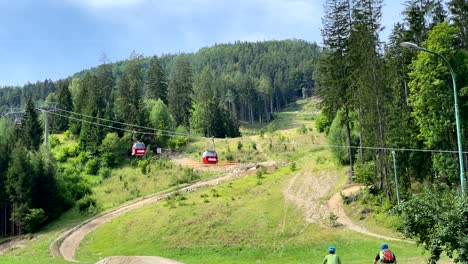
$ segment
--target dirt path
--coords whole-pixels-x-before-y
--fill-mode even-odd
[[[179,262],[172,260],[160,257],[150,256],[135,256],[131,257],[127,256],[112,256],[114,257],[109,257],[102,260],[95,264],[182,264],[182,262]]]
[[[35,239],[30,239],[23,237],[18,237],[4,242],[0,244],[0,255],[1,255],[12,249],[17,248],[22,248],[26,246],[28,242]]]
[[[305,220],[309,223],[319,223],[324,221],[329,215],[329,210],[327,206],[324,202],[324,200],[330,192],[338,180],[338,174],[333,171],[322,171],[316,172],[306,171],[302,171],[291,179],[287,188],[284,192],[286,201],[292,202],[304,212]]]
[[[175,191],[164,194],[158,194],[139,200],[128,203],[114,210],[97,216],[84,222],[81,224],[65,232],[50,245],[50,250],[54,256],[62,257],[66,260],[71,261],[75,261],[75,254],[80,243],[86,235],[101,225],[132,210],[148,205],[161,200],[175,193]],[[230,168],[231,172],[222,177],[198,182],[176,191],[179,192],[190,192],[205,187],[216,185],[229,180],[243,176],[255,173],[256,166],[251,164],[242,164],[237,166],[234,168]],[[105,263],[128,263],[126,262],[119,262],[118,257],[107,260],[112,262],[102,262]],[[136,263],[179,263],[177,262],[167,262],[170,260],[165,260],[166,262],[133,262]],[[140,256],[138,261],[142,261]]]
[[[371,232],[363,227],[360,226],[353,222],[346,214],[343,207],[343,202],[341,194],[345,195],[349,195],[353,193],[357,192],[365,187],[361,185],[352,185],[354,186],[349,186],[345,188],[340,192],[336,193],[331,197],[327,203],[328,207],[332,213],[336,215],[338,223],[339,223],[352,230],[363,234],[379,238],[386,240],[400,241],[411,242],[409,241],[400,239],[386,236],[378,234]]]

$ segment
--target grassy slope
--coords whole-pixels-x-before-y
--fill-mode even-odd
[[[25,247],[12,250],[7,253],[7,254],[0,256],[0,264],[54,264],[71,263],[60,258],[53,258],[49,251],[49,244],[54,240],[62,233],[66,230],[75,226],[86,219],[86,217],[79,213],[74,209],[65,213],[57,220],[53,223],[49,225],[41,231],[35,234],[31,240],[24,242]]]
[[[289,179],[299,171],[292,172],[288,165],[271,174],[267,174],[263,179],[251,176],[223,184],[217,187],[175,197],[174,201],[158,203],[135,211],[99,228],[85,238],[77,254],[79,260],[94,261],[108,255],[158,255],[181,260],[187,263],[254,263],[259,260],[263,263],[312,263],[321,261],[328,245],[334,244],[345,263],[369,263],[376,254],[380,240],[355,233],[343,228],[332,228],[325,225],[309,224],[305,222],[302,212],[284,199],[282,191],[286,188]],[[298,169],[311,170],[336,169],[328,150],[310,144],[324,143],[323,136],[311,132],[314,106],[303,101],[288,112],[280,114],[268,130],[272,132],[262,137],[253,137],[267,154],[276,160],[287,161],[296,161]],[[391,246],[397,254],[401,263],[421,263],[420,250],[415,245],[399,242],[392,242]],[[300,131],[296,127],[304,124],[307,129],[306,133]],[[347,180],[341,171],[341,185]],[[307,143],[294,145],[288,144],[295,142]],[[274,132],[278,128],[284,130]],[[214,197],[216,193],[221,197]]]

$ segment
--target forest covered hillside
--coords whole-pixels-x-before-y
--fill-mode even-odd
[[[177,54],[164,54],[158,57],[161,73],[166,79],[168,85],[167,89],[171,89],[169,81],[174,76],[176,57],[185,56],[190,64],[193,74],[194,87],[204,80],[200,79],[204,68],[209,69],[212,86],[222,104],[236,114],[239,119],[245,121],[266,121],[270,119],[271,114],[295,98],[308,97],[312,95],[314,88],[313,71],[322,49],[315,44],[300,40],[281,40],[283,41],[247,42],[237,42],[229,44],[217,44],[211,47],[202,48],[197,53]],[[11,108],[24,108],[29,97],[39,105],[52,99],[51,93],[57,93],[57,81],[47,80],[30,83],[20,87],[4,87],[0,89],[0,113],[4,114]],[[154,60],[150,55],[146,57],[133,52],[133,57],[137,56],[141,69],[140,76],[143,82],[140,87],[142,95],[149,95],[148,88],[149,71]],[[113,81],[117,82],[121,77],[128,60],[120,61],[112,63],[103,58],[100,63],[111,64]],[[100,66],[90,69],[85,69],[63,80],[70,83],[75,78],[83,79],[88,72],[97,73]]]

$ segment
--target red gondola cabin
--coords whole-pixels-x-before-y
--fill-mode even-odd
[[[16,118],[15,121],[15,125],[20,126],[22,126],[22,120],[23,122],[22,118]]]
[[[218,162],[218,158],[217,154],[215,150],[210,149],[205,151],[204,151],[202,155],[202,160],[204,164],[216,164]]]
[[[135,142],[132,147],[132,156],[142,156],[146,154],[146,147],[144,143],[142,142]]]

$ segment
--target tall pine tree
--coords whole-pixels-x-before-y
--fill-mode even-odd
[[[57,93],[58,107],[61,109],[68,111],[72,111],[73,109],[72,99],[71,94],[69,88],[69,81],[67,80],[61,80],[57,82]],[[54,122],[56,124],[55,127],[59,132],[63,132],[69,128],[69,122],[67,117],[69,114],[65,112],[61,112],[61,115],[65,115],[63,116],[53,116]]]
[[[144,86],[142,71],[142,55],[133,52],[124,67],[123,73],[117,85],[117,95],[115,107],[115,112],[120,120],[127,123],[138,125],[145,125],[145,114],[143,100],[143,84]]]
[[[168,83],[166,77],[162,68],[159,60],[157,56],[155,56],[150,60],[150,65],[147,72],[146,87],[146,95],[148,98],[157,100],[160,99],[166,104],[168,103],[167,95],[168,91]]]
[[[175,120],[177,125],[182,125],[186,127],[189,127],[190,114],[192,109],[193,83],[193,76],[192,67],[188,59],[187,55],[181,55],[176,58],[175,64],[175,68],[171,78],[169,87],[168,98],[169,108]]]
[[[27,149],[32,150],[38,150],[41,143],[42,134],[43,130],[40,121],[39,122],[37,111],[31,99],[29,99],[28,103],[27,103],[22,126],[21,131],[21,142]]]

